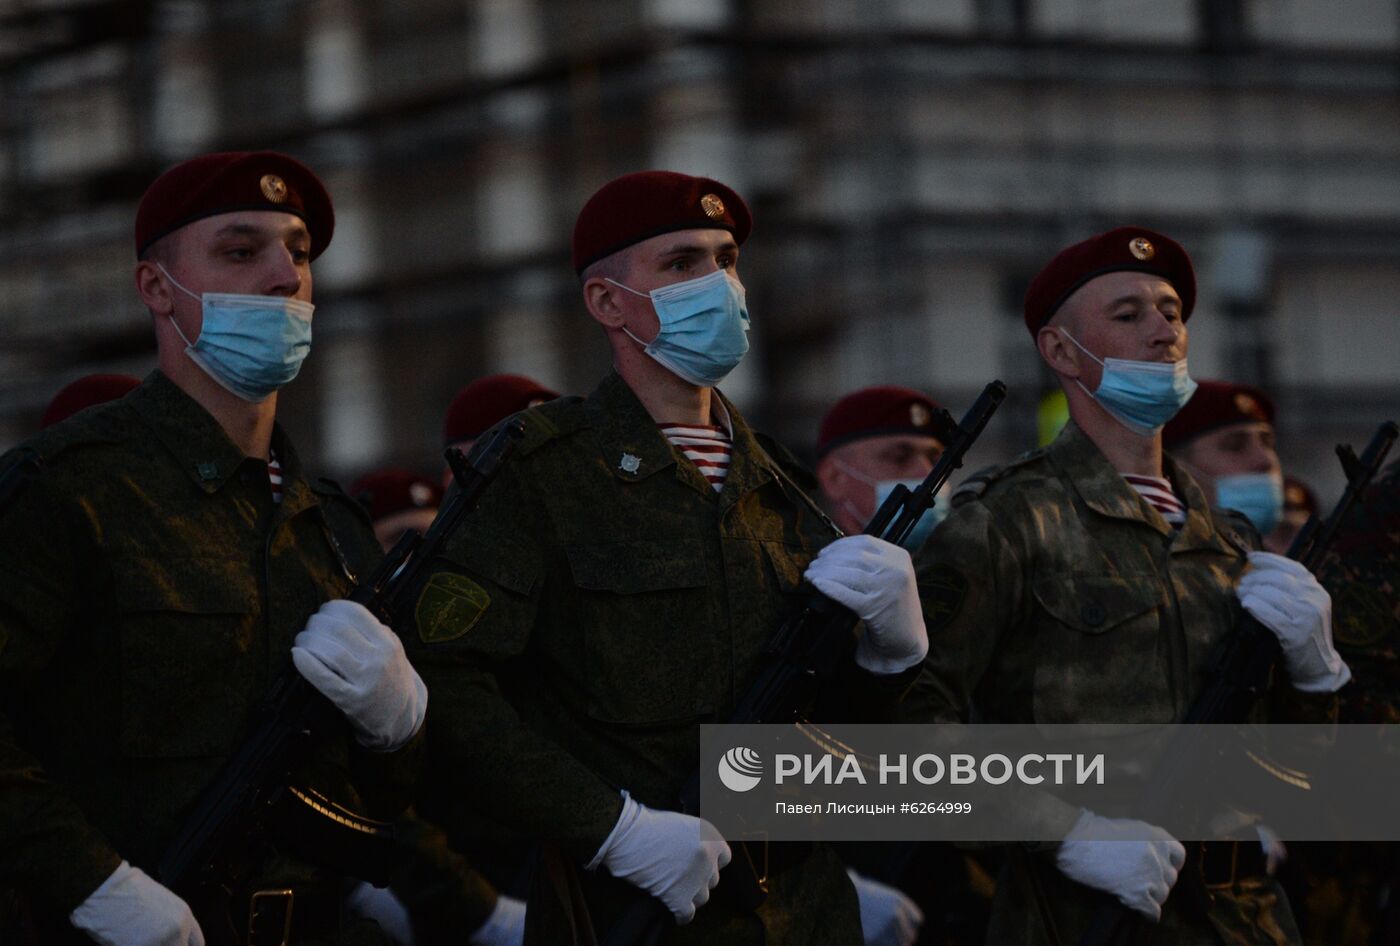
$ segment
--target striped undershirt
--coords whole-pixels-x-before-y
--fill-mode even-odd
[[[721,490],[728,471],[732,450],[732,438],[724,427],[716,425],[701,426],[658,424],[658,428],[668,440],[690,459],[716,491]]]
[[[1174,493],[1168,479],[1126,474],[1121,474],[1128,483],[1174,527],[1179,527],[1186,522],[1186,511],[1184,506]]]
[[[274,451],[270,450],[267,467],[273,502],[281,503],[283,495],[283,477],[281,464]]]

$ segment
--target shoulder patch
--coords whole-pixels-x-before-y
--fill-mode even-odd
[[[1395,634],[1397,623],[1391,603],[1380,589],[1358,581],[1345,581],[1332,588],[1333,608],[1333,628],[1337,643],[1345,647],[1360,648],[1374,647]]]
[[[474,626],[490,605],[490,596],[479,584],[463,575],[451,572],[437,572],[431,576],[420,593],[415,609],[415,620],[419,636],[425,643],[439,643],[453,640],[464,635]]]
[[[931,569],[919,579],[919,594],[927,621],[927,630],[931,634],[947,626],[959,613],[965,600],[969,586],[967,578],[954,567],[940,563]]]

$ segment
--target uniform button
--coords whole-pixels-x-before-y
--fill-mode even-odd
[[[1081,617],[1085,624],[1092,627],[1096,627],[1102,625],[1106,618],[1106,614],[1105,610],[1101,604],[1095,602],[1091,602],[1084,605],[1081,610]]]

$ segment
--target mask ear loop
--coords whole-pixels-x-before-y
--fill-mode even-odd
[[[877,486],[878,481],[856,470],[852,467],[836,458],[832,458],[832,464],[845,473],[855,479],[873,488]]]
[[[872,488],[872,504],[874,504],[874,493],[878,481],[859,472],[839,459],[832,458],[831,462],[835,467],[854,479]],[[869,521],[877,510],[876,506],[872,505],[872,510],[868,515],[860,513],[851,501],[843,498],[841,502],[842,507],[857,521],[863,525]]]
[[[1067,330],[1062,327],[1056,327],[1056,330],[1060,333],[1095,362],[1102,368],[1107,369],[1105,363],[1086,348],[1073,337]],[[1095,399],[1095,394],[1091,391],[1077,377],[1073,380],[1086,394]]]
[[[645,298],[651,299],[650,293],[644,293],[633,289],[609,277],[603,277],[605,281],[610,283],[635,295]]]
[[[638,345],[642,347],[643,352],[647,354],[651,343],[645,342],[636,336],[624,324],[619,327],[626,335]],[[605,281],[633,294],[651,300],[650,294],[637,291],[609,277],[603,277]]]
[[[175,287],[197,301],[203,303],[202,297],[195,294],[178,282],[164,267],[160,262],[156,260],[155,265]],[[168,316],[177,334],[185,343],[188,350],[195,346],[184,334],[175,318],[173,310]]]

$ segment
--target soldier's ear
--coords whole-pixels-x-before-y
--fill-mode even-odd
[[[603,278],[595,276],[587,280],[583,286],[583,290],[585,305],[592,317],[607,328],[619,328],[625,324],[622,311],[617,303],[617,288]]]
[[[1077,352],[1057,325],[1045,325],[1038,331],[1036,338],[1037,348],[1043,360],[1056,374],[1072,378],[1078,378],[1081,372]]]
[[[821,491],[828,496],[833,495],[839,485],[842,474],[839,468],[827,457],[823,457],[817,464],[815,472]]]
[[[137,263],[134,275],[136,289],[143,303],[157,316],[170,315],[175,307],[170,284],[153,261],[143,260]]]

